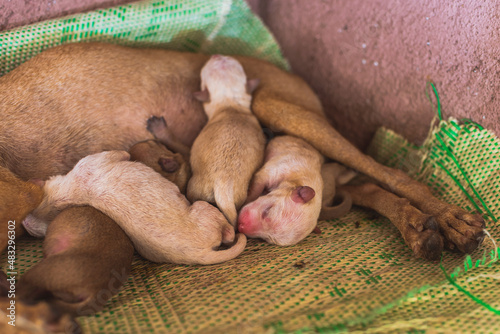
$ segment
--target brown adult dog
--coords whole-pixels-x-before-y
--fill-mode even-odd
[[[41,187],[31,182],[25,182],[21,180],[14,175],[7,168],[0,167],[0,246],[0,252],[3,252],[7,247],[9,240],[14,240],[24,234],[25,230],[22,226],[22,222],[27,215],[41,203],[43,196],[43,191]]]
[[[337,163],[324,163],[321,168],[321,173],[323,181],[323,185],[322,208],[319,216],[319,220],[327,220],[341,217],[348,213],[352,206],[352,200],[351,196],[347,191],[339,190],[339,187],[348,183],[356,176],[356,172],[348,169],[344,166]]]
[[[184,144],[190,146],[206,121],[202,106],[191,94],[200,86],[199,72],[209,56],[205,55],[162,50],[128,48],[114,45],[93,43],[73,43],[48,50],[0,78],[0,163],[24,179],[35,178],[45,179],[49,176],[68,172],[81,157],[108,149],[127,149],[135,143],[152,137],[145,127],[146,121],[151,115],[164,117],[172,131]],[[426,186],[412,179],[405,173],[381,165],[362,153],[336,131],[325,118],[320,101],[307,84],[297,76],[283,71],[264,61],[246,57],[234,56],[242,65],[248,77],[261,79],[261,83],[253,95],[252,110],[262,124],[270,129],[303,138],[327,157],[369,176],[397,195],[408,199],[421,216],[434,218],[410,220],[403,223],[415,231],[417,241],[412,249],[419,256],[431,259],[439,258],[443,248],[443,236],[461,252],[472,252],[484,239],[483,218],[436,199]]]

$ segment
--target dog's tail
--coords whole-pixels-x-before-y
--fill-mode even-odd
[[[238,233],[235,238],[236,240],[234,244],[230,248],[222,250],[216,250],[210,251],[204,254],[200,259],[199,263],[207,265],[221,263],[233,259],[242,253],[246,246],[247,240],[246,236],[244,234]]]
[[[347,214],[350,210],[352,206],[352,199],[350,194],[347,191],[341,190],[334,196],[333,203],[341,203],[334,206],[330,206],[325,203],[323,203],[319,217],[319,220],[328,220],[332,219],[339,218]]]
[[[233,183],[231,180],[228,184],[220,185],[214,185],[214,198],[217,206],[225,216],[231,225],[236,226],[237,218],[237,211],[235,203]]]
[[[356,176],[356,172],[352,171],[337,163],[327,163],[322,166],[321,173],[323,181],[322,209],[320,213],[319,220],[328,220],[342,217],[343,216],[348,213],[352,206],[352,199],[349,193],[341,190],[336,194],[337,187],[347,183]],[[340,204],[333,205],[338,202]]]

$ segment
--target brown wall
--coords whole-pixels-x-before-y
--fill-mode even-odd
[[[365,146],[378,126],[384,125],[401,133],[412,141],[419,143],[424,139],[435,111],[425,97],[424,88],[427,80],[433,80],[438,88],[442,103],[444,116],[467,117],[500,134],[500,103],[496,93],[499,86],[500,58],[500,21],[498,17],[500,6],[496,0],[474,1],[400,0],[247,0],[256,13],[260,15],[277,38],[294,71],[305,78],[319,94],[332,121],[343,134],[361,147]],[[0,5],[0,30],[74,13],[130,2],[129,0],[1,0]]]

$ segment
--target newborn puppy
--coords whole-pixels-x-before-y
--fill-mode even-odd
[[[157,140],[147,140],[138,143],[131,147],[129,151],[132,161],[138,161],[150,167],[157,172],[170,181],[176,184],[180,188],[181,193],[185,193],[188,180],[189,180],[191,172],[188,162],[181,154],[172,152],[167,149],[161,141]]]
[[[31,182],[25,182],[16,177],[8,168],[0,167],[0,203],[2,203],[0,210],[0,252],[3,252],[7,247],[9,240],[13,240],[20,237],[25,231],[22,225],[23,219],[34,209],[39,205],[43,197],[43,192],[41,187]]]
[[[185,193],[188,180],[191,174],[189,165],[184,157],[180,154],[171,152],[158,140],[148,140],[137,143],[129,149],[132,161],[137,161],[142,163],[156,171],[168,180],[176,184],[181,192]],[[28,215],[22,223],[28,232],[33,236],[40,238],[46,236],[47,224],[40,224],[32,215]],[[40,197],[38,204],[42,201]]]
[[[154,135],[157,141],[158,141],[169,149],[182,155],[186,161],[190,161],[190,148],[183,144],[181,140],[177,138],[167,125],[165,120],[163,116],[162,117],[152,116],[147,121],[147,130]]]
[[[248,195],[247,204],[241,210],[238,219],[238,231],[250,237],[259,237],[271,243],[283,246],[296,244],[312,232],[316,226],[322,205],[323,181],[321,175],[321,167],[324,159],[321,154],[303,140],[292,136],[279,136],[269,142],[266,149],[264,166],[257,172],[252,180]]]
[[[107,151],[88,156],[80,160],[67,175],[51,177],[44,185],[46,195],[40,205],[32,214],[40,224],[45,224],[60,211],[72,205],[91,205],[115,220],[130,238],[139,254],[152,262],[169,262],[187,264],[212,264],[226,261],[238,256],[244,249],[247,240],[244,235],[238,235],[236,243],[229,249],[218,251],[219,245],[232,243],[235,239],[235,233],[233,228],[216,208],[205,202],[198,201],[191,205],[180,192],[178,187],[142,163],[127,161],[130,157],[129,153],[122,151]]]
[[[245,73],[240,63],[233,58],[219,55],[213,55],[203,68],[201,72],[201,92],[194,93],[196,97],[204,102],[204,109],[208,117],[208,122],[194,142],[191,151],[190,162],[193,174],[188,184],[187,197],[190,201],[203,200],[217,205],[234,227],[237,221],[237,211],[245,201],[247,193],[248,186],[253,174],[262,165],[265,143],[265,137],[257,119],[250,110],[251,94],[258,84],[256,80],[247,80]]]
[[[93,207],[85,206],[65,209],[48,225],[47,236],[43,244],[44,259],[31,268],[22,276],[18,286],[18,298],[23,301],[28,302],[44,300],[76,316],[89,315],[101,310],[109,298],[116,294],[126,280],[130,271],[134,250],[132,243],[128,237],[114,221]]]

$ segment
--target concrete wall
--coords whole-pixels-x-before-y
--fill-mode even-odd
[[[377,127],[384,125],[401,133],[413,142],[419,143],[424,139],[435,110],[424,95],[426,80],[432,80],[438,88],[443,107],[443,116],[467,117],[500,134],[500,102],[496,94],[500,84],[500,34],[499,5],[496,0],[458,0],[454,1],[422,0],[247,0],[254,11],[262,17],[282,46],[284,54],[290,61],[294,71],[305,78],[319,94],[333,124],[348,138],[362,148],[367,144]],[[130,0],[1,0],[0,5],[0,30],[74,13],[130,2]]]
[[[411,141],[421,143],[426,135],[435,111],[425,96],[426,81],[432,80],[437,87],[442,104],[444,117],[470,118],[500,135],[500,101],[497,95],[500,85],[500,2],[493,0],[476,1],[472,0],[441,1],[437,0],[262,0],[250,0],[251,7],[260,15],[279,41],[295,72],[304,77],[318,93],[333,123],[347,137],[361,147],[366,145],[377,127],[384,125],[401,133]]]

